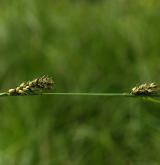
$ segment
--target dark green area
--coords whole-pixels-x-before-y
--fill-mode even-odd
[[[0,0],[0,87],[2,92],[6,89],[14,87],[26,80],[29,80],[46,74],[54,77],[55,85],[54,92],[129,92],[131,88],[137,84],[148,82],[160,82],[160,67],[159,63],[160,55],[160,2],[155,0],[136,0],[132,1],[120,0],[23,0],[10,1]],[[160,104],[145,101],[138,98],[86,96],[32,96],[30,97],[8,97],[0,98],[0,165],[102,165],[158,165],[160,161]]]

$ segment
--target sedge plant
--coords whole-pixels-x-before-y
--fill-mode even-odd
[[[57,95],[76,96],[97,96],[114,97],[118,96],[119,97],[140,97],[149,101],[155,102],[156,103],[160,103],[160,100],[158,99],[160,96],[160,85],[159,85],[155,83],[149,83],[141,84],[140,86],[136,86],[133,88],[132,88],[131,92],[125,93],[94,93],[78,92],[80,93],[66,92],[61,93],[53,92],[51,91],[54,85],[54,81],[53,81],[52,77],[47,76],[43,76],[29,81],[21,83],[18,87],[12,88],[6,91],[7,92],[0,93],[0,97],[9,96],[23,96],[42,95]]]

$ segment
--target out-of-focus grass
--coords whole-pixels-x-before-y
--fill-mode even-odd
[[[13,2],[5,1],[0,1],[0,86],[2,91],[14,86],[23,81],[46,74],[53,75],[55,80],[55,92],[128,92],[133,85],[148,81],[159,81],[159,74],[160,68],[159,64],[160,24],[159,19],[160,9],[159,11],[160,3],[154,0],[129,1],[121,0],[81,1],[67,1],[69,0],[55,1],[18,0]],[[134,99],[119,98],[85,97],[48,96],[44,97],[1,98],[0,101],[0,164],[14,165],[31,165],[70,164],[74,165],[87,164],[138,164],[145,165],[158,164],[160,160],[158,156],[160,153],[159,104],[154,104]]]

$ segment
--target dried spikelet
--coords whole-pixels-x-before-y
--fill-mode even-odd
[[[41,92],[43,90],[51,89],[53,87],[53,83],[54,83],[52,78],[47,76],[42,76],[42,77],[34,79],[34,80],[26,82],[24,82],[14,89],[9,89],[8,92],[10,95],[30,95],[35,93],[36,92]]]
[[[42,77],[41,77],[32,81],[30,85],[32,87],[37,87],[39,89],[51,89],[53,86],[53,82],[52,78],[47,77],[49,76],[44,76]]]
[[[153,83],[146,83],[144,84],[139,85],[141,86],[136,86],[133,88],[132,89],[131,94],[136,95],[151,95],[156,94],[160,92],[160,85]]]

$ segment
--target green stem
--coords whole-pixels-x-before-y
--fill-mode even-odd
[[[8,96],[10,95],[6,92],[2,93],[0,93],[0,97],[7,96]]]
[[[56,92],[58,93],[41,93],[41,95],[57,95],[72,96],[105,96],[110,97],[115,96],[130,97],[146,97],[144,98],[148,97],[153,98],[157,97],[156,98],[160,97],[160,94],[156,94],[148,95],[144,94],[146,95],[134,95],[130,93],[75,93],[77,92],[73,93],[68,92],[70,93],[62,93]]]
[[[122,96],[133,97],[134,95],[127,93],[41,93],[41,95],[60,95],[69,96],[67,95],[74,96]]]
[[[113,97],[111,96],[116,97],[116,96],[125,97],[142,97],[146,98],[148,97],[152,98],[156,98],[160,97],[160,94],[148,95],[134,95],[130,93],[94,93],[80,92],[76,93],[78,92],[48,92],[36,93],[25,95],[10,95],[9,93],[5,92],[4,93],[0,93],[0,97],[7,96],[25,96],[40,95],[56,95],[71,96],[100,96]]]
[[[143,99],[145,99],[145,100],[156,103],[160,103],[160,100],[155,98],[149,97]]]
[[[117,97],[115,96],[120,97],[140,97],[149,101],[157,103],[160,103],[160,100],[156,98],[160,97],[160,94],[148,95],[135,95],[128,93],[75,93],[71,92],[73,93],[68,92],[70,93],[66,93],[62,92],[64,93],[59,92],[53,93],[55,92],[44,93],[44,92],[42,93],[37,93],[25,95],[17,95],[20,96],[27,96],[42,95],[57,95],[61,96],[59,95],[64,96],[99,96],[114,97],[112,96]],[[5,93],[0,93],[0,97],[10,96],[14,96],[15,95],[11,95],[7,92],[3,92]]]

